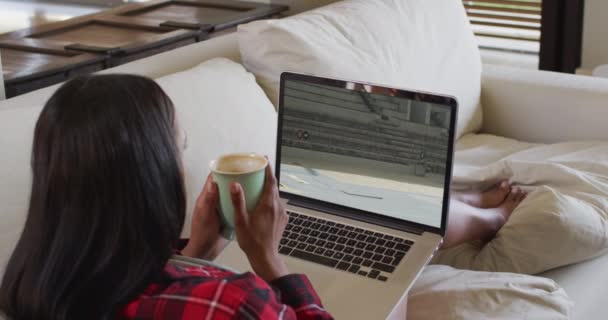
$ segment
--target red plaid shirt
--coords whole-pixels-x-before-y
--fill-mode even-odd
[[[334,319],[323,307],[320,300],[306,276],[302,275],[288,275],[268,283],[252,273],[236,274],[208,266],[186,267],[169,262],[165,269],[166,281],[151,284],[138,298],[127,305],[120,312],[120,317],[124,319],[174,319],[178,320],[199,319],[213,320],[236,319]]]

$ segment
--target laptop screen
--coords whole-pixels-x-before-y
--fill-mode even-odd
[[[444,187],[448,173],[451,115],[453,108],[421,98],[421,94],[375,86],[341,81],[336,81],[331,85],[315,82],[285,79],[283,93],[280,166],[280,190],[288,193],[432,227],[440,228],[442,223]]]

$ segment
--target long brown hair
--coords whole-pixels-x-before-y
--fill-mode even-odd
[[[47,102],[39,117],[35,130],[31,163],[33,176],[29,213],[22,235],[9,261],[0,289],[0,309],[11,319],[114,319],[116,310],[140,293],[150,281],[158,280],[180,234],[185,216],[185,192],[174,128],[174,108],[169,98],[155,82],[143,77],[128,75],[81,76],[63,85]]]

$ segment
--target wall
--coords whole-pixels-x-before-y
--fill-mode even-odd
[[[585,0],[585,12],[583,38],[582,63],[581,68],[587,71],[593,70],[597,65],[608,64],[608,41],[606,41],[606,34],[608,31],[608,0]]]

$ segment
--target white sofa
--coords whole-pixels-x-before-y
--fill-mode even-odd
[[[528,141],[546,143],[570,140],[595,139],[602,140],[608,138],[608,128],[603,124],[608,115],[608,80],[544,72],[519,70],[506,67],[484,66],[482,82],[482,102],[484,110],[484,122],[482,132]],[[0,118],[9,119],[19,113],[21,118],[16,117],[14,122],[4,121],[5,127],[0,128],[1,165],[16,168],[0,176],[0,204],[4,209],[0,210],[0,271],[5,263],[21,230],[24,216],[2,216],[6,212],[25,211],[27,203],[16,203],[11,197],[11,188],[27,190],[29,181],[23,181],[18,185],[11,186],[6,184],[11,175],[18,175],[29,169],[29,152],[13,154],[10,148],[31,148],[31,134],[25,134],[21,137],[12,136],[13,129],[23,133],[23,126],[32,126],[42,105],[57,87],[50,87],[18,97],[0,102]],[[558,281],[576,303],[572,319],[603,319],[607,310],[604,305],[608,290],[608,255],[591,261],[548,272],[542,275]],[[225,57],[235,61],[241,61],[235,34],[220,37],[104,71],[104,73],[116,72],[138,74],[156,78],[191,68],[206,60],[216,57]],[[23,124],[24,112],[28,120]]]

